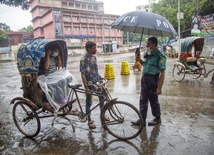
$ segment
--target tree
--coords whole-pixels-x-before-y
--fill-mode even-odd
[[[3,4],[10,6],[19,7],[21,7],[21,9],[26,10],[28,10],[30,6],[30,0],[0,0],[0,3]]]
[[[24,32],[27,32],[32,33],[33,31],[33,26],[31,25],[28,26],[23,28],[18,31]]]
[[[203,15],[213,13],[213,9],[214,5],[212,1],[213,0],[200,0],[199,3],[198,8],[197,10],[196,1],[198,0],[180,0],[180,12],[183,12],[184,14],[184,19],[180,20],[181,31],[183,31],[191,27],[192,17],[193,16],[197,13],[199,15]],[[152,12],[159,14],[163,16],[176,28],[178,27],[177,12],[178,14],[178,0],[162,0],[158,3],[154,3],[152,6]],[[207,13],[206,14],[204,10],[206,10]]]
[[[9,26],[4,23],[0,23],[0,45],[2,45],[6,42],[9,42],[10,41],[10,37],[9,37],[8,33],[12,31],[11,30]]]
[[[4,23],[0,23],[0,28],[2,31],[9,32],[11,31],[10,26],[9,26]]]

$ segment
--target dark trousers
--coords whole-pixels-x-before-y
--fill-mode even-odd
[[[92,103],[92,95],[86,95],[86,114],[87,112],[89,117],[91,115],[90,111],[89,113]],[[104,106],[104,97],[102,96],[98,96],[100,104],[100,109],[102,110]],[[93,90],[93,87],[89,87],[90,90]],[[99,92],[99,89],[98,90]]]
[[[157,118],[160,118],[161,114],[160,110],[160,106],[158,98],[158,94],[157,96],[156,91],[158,84],[158,76],[154,77],[150,77],[146,76],[143,75],[141,79],[141,92],[139,104],[140,112],[144,120],[146,120],[147,116],[148,106],[148,100],[150,103],[152,114],[153,116]]]

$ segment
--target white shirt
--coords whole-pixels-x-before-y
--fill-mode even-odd
[[[214,48],[213,46],[210,56],[210,58],[214,58]]]

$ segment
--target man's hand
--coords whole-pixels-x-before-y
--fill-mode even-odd
[[[141,60],[140,56],[138,56],[134,59],[137,61],[140,61]]]
[[[162,92],[161,88],[158,87],[156,91],[157,95],[160,95]]]
[[[47,50],[46,53],[47,57],[49,57],[52,53],[52,51],[51,50]]]

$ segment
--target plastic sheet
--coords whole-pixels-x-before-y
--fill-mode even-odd
[[[43,75],[40,75],[37,79],[41,88],[45,94],[47,99],[54,109],[56,113],[62,105],[67,103],[69,99],[69,96],[70,88],[68,88],[68,83],[77,84],[77,81],[73,75],[66,69],[62,69],[60,70],[55,71],[57,72],[52,73],[47,76]]]

